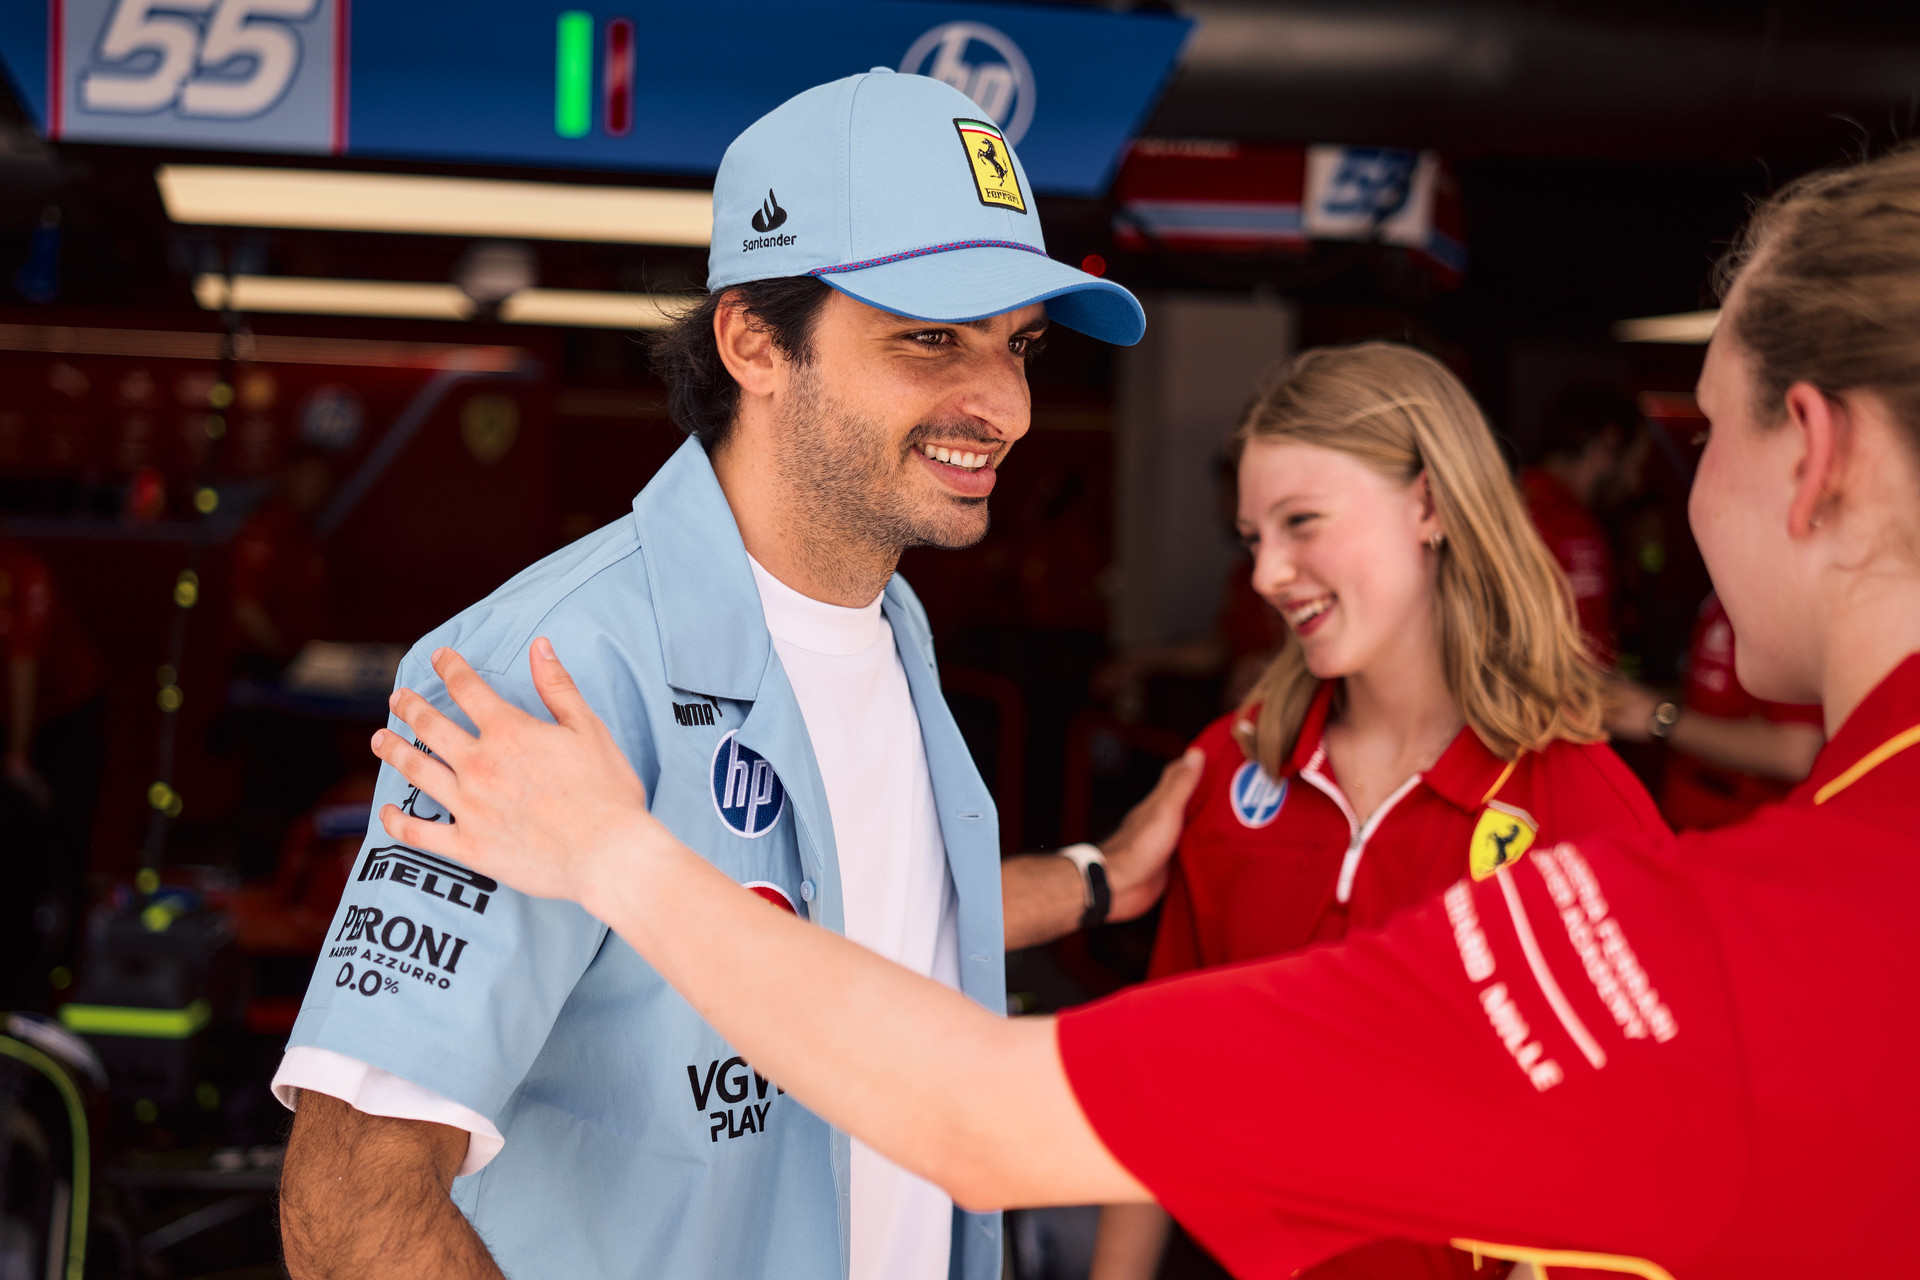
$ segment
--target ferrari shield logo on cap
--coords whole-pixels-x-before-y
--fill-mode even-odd
[[[1470,846],[1470,873],[1476,882],[1490,877],[1501,867],[1515,862],[1525,854],[1535,840],[1537,825],[1529,813],[1519,808],[1492,801],[1483,811],[1475,827]]]
[[[954,123],[966,151],[969,165],[981,203],[989,207],[1004,208],[1023,213],[1027,212],[1010,149],[1000,129],[992,123],[980,120],[955,118]]]

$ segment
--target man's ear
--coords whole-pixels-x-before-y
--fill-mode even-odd
[[[1840,490],[1852,438],[1850,414],[1844,402],[1831,398],[1807,381],[1792,383],[1783,397],[1788,429],[1798,433],[1802,451],[1794,471],[1794,488],[1788,511],[1790,537],[1803,537],[1821,522]]]
[[[724,294],[714,313],[713,323],[716,345],[723,364],[746,396],[771,395],[778,386],[780,372],[785,362],[766,327],[755,323],[738,291]]]

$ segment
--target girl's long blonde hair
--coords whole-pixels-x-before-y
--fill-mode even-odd
[[[1533,526],[1478,407],[1462,384],[1437,359],[1399,343],[1373,342],[1301,352],[1256,400],[1233,438],[1236,462],[1250,441],[1301,443],[1346,453],[1403,485],[1425,474],[1445,538],[1441,545],[1436,606],[1448,689],[1464,718],[1491,751],[1507,761],[1560,739],[1586,743],[1603,739],[1604,678],[1580,634],[1569,584]],[[1321,681],[1309,672],[1298,638],[1290,636],[1245,701],[1259,710],[1239,736],[1248,755],[1277,777]]]

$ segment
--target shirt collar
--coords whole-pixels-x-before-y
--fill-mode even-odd
[[[760,598],[739,531],[702,444],[689,437],[635,499],[633,509],[652,596],[666,680],[674,688],[740,701],[755,700],[772,651]]]
[[[1491,751],[1470,726],[1464,726],[1438,760],[1422,776],[1422,781],[1442,798],[1464,811],[1475,812],[1484,805],[1497,783],[1502,782],[1508,764]],[[1310,765],[1323,746],[1325,728],[1338,682],[1323,681],[1308,708],[1293,749],[1282,770],[1286,776],[1297,775]]]
[[[1869,759],[1908,730],[1920,724],[1920,653],[1906,657],[1865,697],[1821,751],[1808,778],[1791,793],[1794,800],[1820,802],[1821,791]]]
[[[1317,689],[1304,717],[1292,751],[1282,769],[1283,775],[1296,775],[1308,767],[1321,747],[1336,685],[1334,681],[1324,681]]]
[[[1510,762],[1503,760],[1489,749],[1471,725],[1464,725],[1441,757],[1424,774],[1424,781],[1428,787],[1457,808],[1470,813],[1477,811],[1493,797],[1497,787],[1505,782]]]

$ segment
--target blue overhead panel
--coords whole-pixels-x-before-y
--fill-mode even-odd
[[[917,0],[730,0],[728,4],[624,3],[604,7],[502,0],[306,0],[7,0],[0,2],[0,52],[12,87],[46,136],[80,141],[705,174],[714,170],[728,141],[758,116],[807,86],[879,66],[936,76],[966,91],[1014,142],[1036,187],[1059,195],[1099,195],[1174,69],[1192,21],[1166,13],[1114,13],[1090,7],[928,3]]]

